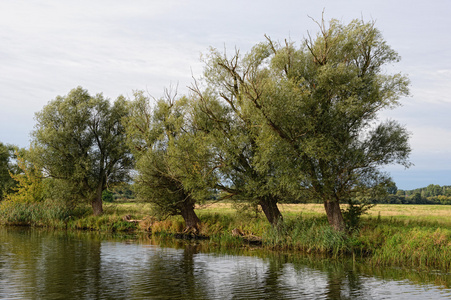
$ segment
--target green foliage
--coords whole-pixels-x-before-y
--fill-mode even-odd
[[[65,228],[67,224],[71,219],[78,218],[86,214],[87,210],[83,207],[80,206],[75,209],[67,206],[63,203],[50,200],[45,200],[47,201],[35,202],[3,201],[0,205],[0,219],[2,223],[12,225],[21,225],[38,226],[58,228]]]
[[[370,261],[375,265],[388,266],[394,266],[392,265],[421,268],[438,268],[449,271],[451,268],[451,249],[450,245],[451,235],[451,230],[444,228],[439,228],[428,226],[422,226],[399,224],[402,226],[396,226],[397,224],[393,222],[380,227],[380,235],[385,237],[376,248],[374,246]]]
[[[44,198],[45,188],[41,173],[39,169],[34,165],[29,163],[22,157],[17,156],[17,164],[22,173],[15,174],[9,173],[13,180],[17,182],[15,187],[11,189],[14,190],[6,195],[4,202],[30,203],[41,202]]]
[[[13,191],[11,190],[15,185],[15,180],[9,175],[18,173],[18,171],[14,164],[11,162],[14,157],[14,147],[10,145],[5,145],[0,142],[0,201],[4,199],[5,195]]]
[[[45,175],[65,182],[59,186],[68,189],[70,193],[87,200],[92,203],[95,214],[100,214],[102,210],[101,194],[107,185],[127,179],[129,170],[132,165],[132,159],[125,141],[125,130],[120,121],[128,112],[125,100],[120,97],[111,105],[109,100],[104,98],[101,94],[90,96],[86,90],[79,87],[70,91],[67,96],[59,96],[44,107],[42,111],[36,113],[37,126],[33,134],[33,160],[43,171]]]
[[[86,230],[94,230],[106,232],[110,232],[129,231],[136,230],[137,227],[135,223],[124,221],[120,216],[113,214],[105,214],[101,216],[95,216],[89,215],[72,221],[67,224],[67,228]]]
[[[74,192],[74,189],[71,183],[64,180],[60,180],[53,178],[47,178],[44,180],[45,186],[45,193],[44,198],[55,203],[59,203],[64,206],[68,207],[70,209],[75,209],[79,206],[82,206],[86,204],[85,202],[80,202],[80,196]]]
[[[121,201],[126,202],[135,200],[135,194],[133,185],[129,183],[122,183],[112,187],[113,199],[115,201]]]
[[[399,204],[434,204],[451,205],[451,186],[443,186],[431,184],[426,187],[409,190],[396,190],[396,193],[392,190],[389,191],[389,195],[387,197],[375,200],[374,203]]]
[[[205,136],[194,128],[191,122],[189,100],[184,97],[176,99],[168,94],[167,98],[158,100],[154,107],[150,107],[150,99],[141,92],[136,92],[134,101],[130,104],[131,113],[130,117],[123,120],[126,125],[130,147],[134,150],[134,154],[136,158],[136,169],[138,173],[135,179],[135,190],[139,199],[150,202],[154,205],[156,213],[161,216],[176,215],[183,215],[188,227],[197,227],[198,219],[194,212],[194,203],[200,203],[210,196],[210,181],[214,180],[214,175],[208,172],[208,162],[209,150],[203,141]]]
[[[271,40],[257,45],[242,58],[238,51],[232,58],[213,49],[208,58],[205,75],[207,82],[216,84],[215,93],[230,103],[229,118],[241,120],[239,124],[248,122],[253,130],[248,129],[255,142],[251,149],[236,147],[240,152],[251,151],[253,156],[247,160],[259,173],[272,173],[277,180],[267,180],[275,185],[275,191],[287,190],[289,194],[316,199],[322,199],[325,203],[336,202],[355,197],[357,193],[367,193],[373,189],[377,190],[389,183],[389,177],[379,170],[381,166],[396,163],[409,167],[408,157],[411,150],[408,142],[409,134],[403,126],[391,120],[377,124],[380,111],[398,106],[400,97],[408,95],[409,79],[401,74],[387,74],[384,67],[398,61],[399,55],[387,45],[380,32],[371,23],[355,20],[345,26],[336,20],[332,20],[327,28],[323,20],[319,25],[320,31],[316,37],[305,40],[302,46],[297,49],[293,43],[287,42],[283,45]],[[329,221],[336,230],[344,230],[340,208],[327,210]],[[252,186],[252,181],[246,180],[246,184]],[[231,92],[233,97],[225,97]]]
[[[366,214],[368,210],[372,208],[375,205],[367,202],[358,202],[352,199],[348,201],[348,205],[346,209],[342,210],[343,216],[348,232],[352,232],[360,228],[361,224],[361,219],[362,215]]]
[[[102,201],[105,202],[109,202],[109,203],[113,202],[114,198],[113,197],[113,192],[112,192],[109,190],[104,190],[102,194]]]
[[[202,82],[205,86],[202,91],[197,82],[191,90],[195,93],[194,108],[194,121],[197,127],[208,136],[207,141],[213,153],[213,164],[215,172],[219,172],[218,180],[215,184],[215,188],[221,191],[221,197],[245,203],[252,202],[253,206],[261,205],[270,223],[276,224],[281,217],[276,204],[283,200],[298,198],[299,193],[291,193],[287,186],[293,182],[291,177],[297,177],[294,173],[288,174],[282,166],[283,157],[288,157],[284,147],[277,147],[275,139],[262,130],[262,119],[258,112],[249,105],[248,98],[249,88],[246,75],[250,68],[237,53],[231,57],[212,49],[205,61],[204,79]],[[262,159],[262,148],[279,149],[279,155],[270,155],[271,159]]]
[[[303,217],[301,216],[294,219],[290,219],[286,220],[278,226],[267,231],[263,236],[264,244],[274,248],[285,249],[295,249],[304,251],[308,253],[322,253],[329,254],[336,257],[350,253],[351,250],[345,234],[334,230],[327,224],[327,219],[323,217],[317,218],[313,217]]]
[[[362,218],[360,229],[349,234],[333,230],[328,224],[325,214],[284,215],[284,221],[273,227],[260,216],[250,218],[233,210],[228,210],[221,207],[208,210],[201,210],[199,214],[201,222],[199,229],[200,234],[210,237],[210,246],[232,249],[243,249],[252,240],[260,241],[263,248],[273,250],[277,253],[281,250],[300,251],[314,255],[319,254],[335,258],[350,257],[364,259],[375,265],[384,266],[399,266],[412,268],[451,270],[451,230],[445,226],[449,221],[444,207],[430,206],[440,210],[444,223],[432,218],[424,219],[412,214],[410,218],[396,217]],[[4,201],[0,204],[0,221],[4,224],[41,226],[55,228],[93,230],[108,232],[137,230],[141,228],[146,230],[146,238],[149,230],[156,236],[171,236],[184,230],[184,221],[179,215],[158,221],[152,218],[149,226],[143,227],[134,222],[128,222],[123,219],[124,214],[132,214],[134,219],[145,221],[150,211],[148,205],[140,204],[110,204],[106,206],[105,213],[101,216],[92,216],[89,206],[79,206],[74,209],[64,206],[61,202],[47,201],[27,203]],[[240,235],[233,234],[232,229],[239,229]],[[405,207],[399,210],[406,211]]]

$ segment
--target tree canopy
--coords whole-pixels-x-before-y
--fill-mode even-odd
[[[127,179],[132,165],[132,158],[126,144],[125,131],[120,120],[128,114],[125,98],[120,97],[112,104],[100,94],[92,96],[80,86],[70,91],[67,96],[59,96],[54,100],[49,102],[36,116],[37,126],[32,134],[33,140],[32,145],[34,161],[43,171],[45,175],[64,182],[64,186],[73,194],[79,195],[91,203],[95,216],[103,213],[102,200],[102,193],[109,184]]]
[[[259,205],[270,223],[275,225],[283,218],[277,206],[278,201],[293,197],[285,187],[287,174],[277,167],[276,159],[266,161],[265,168],[259,167],[261,151],[261,142],[263,132],[255,110],[249,109],[249,103],[243,100],[246,96],[244,88],[245,83],[241,82],[236,74],[227,70],[238,68],[238,54],[229,60],[213,49],[206,61],[204,81],[195,83],[192,87],[196,127],[208,136],[208,146],[212,152],[212,162],[219,175],[214,187],[222,192],[224,198],[229,198],[236,201],[249,203],[254,206]]]
[[[138,172],[135,181],[137,196],[141,199],[152,203],[160,216],[171,215],[180,215],[184,218],[187,230],[193,230],[197,232],[200,221],[194,210],[195,203],[201,203],[211,195],[210,182],[214,180],[213,174],[208,173],[209,155],[209,150],[203,140],[206,136],[194,128],[189,102],[186,97],[177,98],[168,92],[167,97],[157,100],[154,106],[151,105],[151,99],[142,92],[137,92],[134,99],[130,104],[131,114],[125,121],[130,145],[136,158],[136,168]]]
[[[380,167],[389,164],[398,163],[408,167],[410,148],[408,141],[409,134],[403,126],[392,120],[380,122],[377,115],[381,110],[397,107],[400,97],[408,95],[408,79],[402,74],[387,74],[385,67],[400,60],[398,54],[388,46],[372,22],[366,23],[356,19],[346,26],[333,19],[327,28],[324,21],[318,24],[321,32],[314,38],[308,37],[298,49],[290,40],[282,44],[267,37],[267,41],[257,45],[243,57],[237,52],[232,58],[213,49],[206,67],[213,76],[207,79],[223,83],[216,90],[219,95],[224,95],[226,89],[239,89],[237,101],[243,109],[249,111],[255,126],[260,126],[262,132],[258,138],[259,160],[254,165],[263,171],[270,166],[277,165],[285,170],[290,169],[291,177],[295,182],[286,186],[296,188],[312,197],[323,199],[330,225],[339,230],[345,229],[339,203],[355,197],[376,196],[391,182],[389,176],[380,171]]]

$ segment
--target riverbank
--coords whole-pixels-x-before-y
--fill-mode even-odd
[[[344,257],[360,258],[378,266],[401,266],[411,268],[428,268],[451,271],[451,207],[426,205],[379,205],[370,210],[368,215],[363,217],[360,229],[350,234],[339,233],[330,229],[321,204],[287,204],[279,206],[284,217],[284,223],[274,229],[259,212],[254,211],[238,212],[230,203],[215,203],[196,208],[202,224],[197,235],[209,238],[210,242],[220,247],[232,248],[237,247],[249,247],[257,243],[267,249],[279,251],[297,251],[322,254],[335,258]],[[182,218],[174,217],[159,221],[151,217],[151,207],[147,204],[133,203],[105,204],[105,213],[97,218],[91,215],[88,208],[79,208],[79,211],[57,211],[53,208],[28,205],[16,211],[3,209],[2,223],[9,225],[27,225],[74,230],[91,230],[117,232],[136,231],[151,232],[155,235],[166,236],[174,236],[183,232],[184,224]]]

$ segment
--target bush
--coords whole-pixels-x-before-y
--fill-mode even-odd
[[[365,203],[366,202],[360,203],[355,200],[349,200],[348,202],[349,204],[347,208],[343,210],[342,209],[343,216],[345,223],[348,232],[352,232],[360,228],[361,219],[362,215],[366,214],[368,210],[375,206],[375,204]]]
[[[104,190],[102,193],[102,201],[108,203],[110,203],[114,201],[113,193],[112,192],[108,190]]]

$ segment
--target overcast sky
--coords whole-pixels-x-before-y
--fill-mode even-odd
[[[1,0],[0,6],[0,142],[28,147],[34,124],[34,113],[41,110],[43,106],[58,95],[65,95],[73,88],[81,86],[93,94],[102,93],[111,100],[120,95],[130,96],[134,90],[146,90],[155,97],[162,96],[165,87],[179,84],[179,93],[186,93],[194,75],[197,79],[202,73],[201,53],[206,53],[211,46],[221,50],[239,48],[243,52],[248,51],[255,44],[265,40],[264,34],[281,41],[287,38],[299,43],[309,33],[317,33],[317,27],[308,16],[320,20],[324,8],[326,21],[334,18],[346,23],[356,18],[362,18],[366,21],[375,20],[385,39],[402,57],[401,62],[391,67],[390,71],[408,74],[411,80],[411,97],[402,99],[403,106],[383,113],[381,119],[391,118],[399,121],[411,132],[412,160],[414,166],[409,169],[393,166],[387,168],[399,188],[411,189],[432,184],[451,185],[451,49],[451,0],[414,1],[408,0],[384,0],[276,1],[258,0],[198,1],[104,0],[51,1],[47,0]]]

